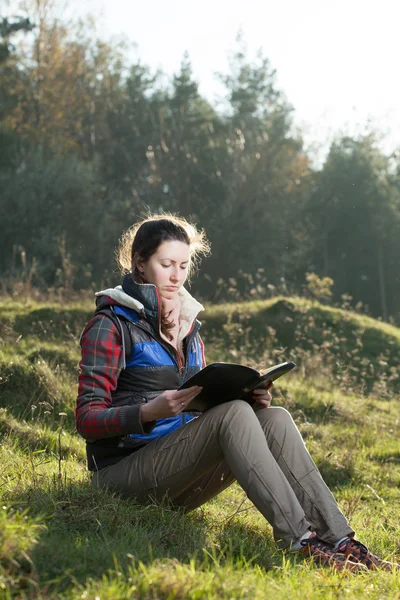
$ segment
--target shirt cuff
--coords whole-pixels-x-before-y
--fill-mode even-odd
[[[123,434],[138,434],[149,435],[156,425],[156,421],[152,421],[142,424],[140,412],[141,404],[130,405],[121,407],[119,413],[119,423]]]

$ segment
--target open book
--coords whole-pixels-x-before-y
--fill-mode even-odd
[[[203,412],[222,403],[237,399],[246,400],[250,405],[254,403],[252,392],[257,388],[268,388],[271,382],[288,372],[296,366],[294,362],[285,362],[271,367],[260,372],[252,368],[241,365],[221,362],[211,364],[207,366],[185,382],[180,389],[184,389],[196,385],[203,387],[202,391],[186,406],[185,411],[198,411]]]

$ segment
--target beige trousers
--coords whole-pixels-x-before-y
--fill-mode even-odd
[[[262,408],[255,411],[244,401],[236,400],[215,407],[172,433],[153,441],[115,464],[104,468],[94,474],[92,485],[114,489],[126,497],[135,497],[139,502],[168,499],[174,505],[192,510],[218,494],[236,480],[260,512],[272,526],[275,540],[283,547],[290,547],[310,528],[326,541],[332,543],[345,536],[353,533],[307,450],[301,435],[288,411],[279,407]]]

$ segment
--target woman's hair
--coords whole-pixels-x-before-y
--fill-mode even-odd
[[[203,230],[199,230],[185,219],[172,214],[155,214],[148,216],[125,231],[119,241],[117,252],[117,261],[122,273],[131,273],[135,281],[139,283],[147,283],[137,268],[138,261],[148,261],[162,243],[168,241],[179,241],[189,245],[190,259],[188,267],[188,279],[198,266],[201,255],[207,255],[210,251],[210,245]],[[168,338],[173,339],[168,330],[174,327],[174,323],[168,320],[169,313],[165,314],[162,309],[161,330]]]

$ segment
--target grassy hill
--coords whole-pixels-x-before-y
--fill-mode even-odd
[[[74,431],[74,421],[79,333],[92,311],[90,304],[26,304],[0,301],[0,499],[0,598],[85,598],[89,599],[166,598],[311,598],[330,599],[348,596],[375,598],[400,598],[400,574],[371,573],[359,576],[339,575],[327,569],[315,568],[275,549],[270,529],[236,484],[202,508],[187,515],[156,506],[139,506],[109,493],[92,490],[85,462],[84,443]],[[269,301],[208,307],[202,319],[208,361],[226,360],[264,366],[291,357],[298,363],[297,373],[281,379],[275,391],[275,403],[289,407],[306,440],[307,445],[344,511],[362,539],[376,552],[388,557],[400,555],[400,449],[399,445],[400,421],[400,330],[364,316],[296,298],[277,298]]]

